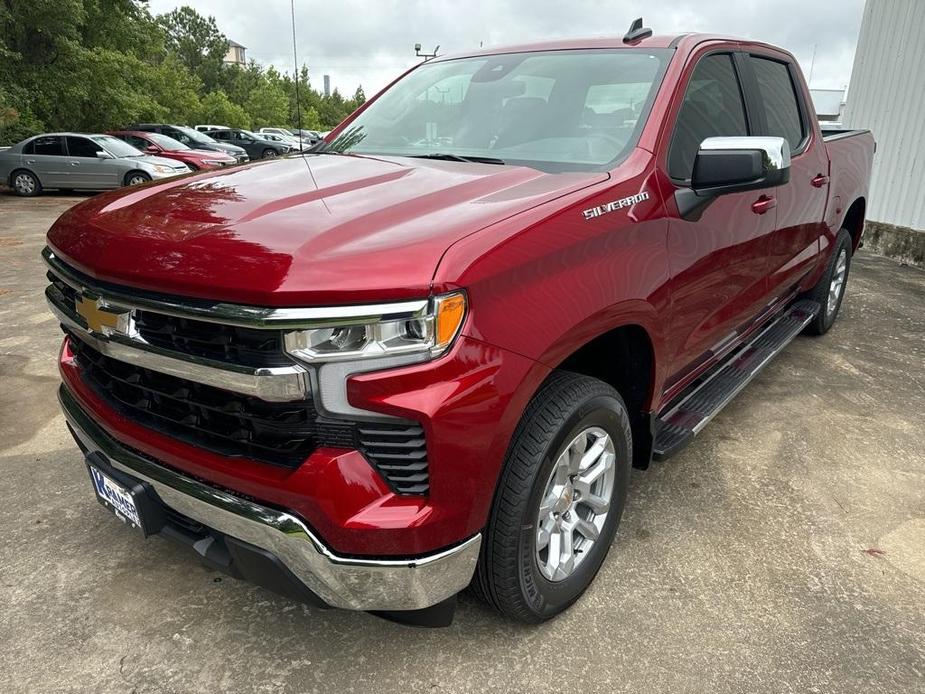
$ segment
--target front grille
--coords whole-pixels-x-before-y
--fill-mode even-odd
[[[292,468],[298,467],[318,446],[358,449],[380,473],[397,494],[426,494],[430,489],[425,434],[420,424],[405,422],[354,422],[331,419],[318,414],[311,401],[287,402],[269,402],[178,378],[116,360],[102,354],[73,335],[70,342],[77,364],[86,383],[114,410],[143,426],[198,447],[229,457],[242,457]]]
[[[116,410],[144,426],[226,456],[243,457],[295,468],[319,445],[330,445],[327,440],[343,441],[351,435],[352,424],[320,419],[310,402],[269,402],[196,383],[132,365],[104,356],[75,336],[71,343],[78,365],[88,384]]]
[[[291,361],[284,355],[281,331],[240,327],[184,318],[139,309],[134,312],[135,326],[142,338],[151,345],[183,354],[236,364],[256,367],[291,366]],[[73,302],[77,297],[77,291],[49,271],[47,278],[67,300]]]

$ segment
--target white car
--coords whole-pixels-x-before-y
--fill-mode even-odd
[[[201,124],[195,126],[196,131],[205,132],[211,130],[216,130],[229,129],[228,126],[216,125]]]
[[[290,146],[294,150],[301,151],[308,148],[311,144],[305,143],[292,136],[286,136],[277,134],[273,132],[266,132],[262,131],[255,134],[269,141],[276,142]]]

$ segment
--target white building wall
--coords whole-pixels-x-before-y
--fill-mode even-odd
[[[871,186],[866,215],[869,220],[925,231],[925,0],[867,0],[843,120],[845,127],[871,129],[877,142]]]

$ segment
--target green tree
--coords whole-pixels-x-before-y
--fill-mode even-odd
[[[233,103],[222,90],[207,93],[201,100],[196,119],[199,123],[221,125],[226,125],[230,127],[246,128],[250,126],[248,113],[241,107]]]
[[[279,85],[264,80],[264,83],[255,88],[250,94],[244,107],[248,114],[253,128],[280,126],[288,121],[288,100],[285,93]]]
[[[214,17],[204,17],[191,7],[183,6],[168,13],[158,16],[157,21],[165,32],[167,48],[194,74],[198,76],[207,92],[220,84],[224,58],[228,49],[228,41],[218,28]]]

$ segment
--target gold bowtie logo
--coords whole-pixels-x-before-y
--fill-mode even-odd
[[[126,315],[126,312],[116,312],[108,310],[99,306],[99,300],[82,296],[78,296],[75,305],[76,312],[83,317],[90,331],[96,333],[104,333],[105,328],[114,331],[119,330],[120,323],[120,319]]]

